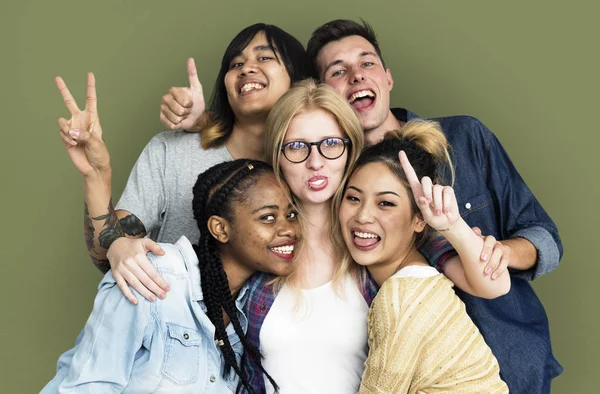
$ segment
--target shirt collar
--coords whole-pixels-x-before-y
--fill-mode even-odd
[[[421,117],[415,113],[412,112],[404,108],[392,108],[390,109],[395,118],[403,122],[407,122],[414,119],[420,119]]]
[[[180,251],[184,259],[187,270],[190,274],[191,280],[191,284],[192,301],[203,301],[203,295],[201,285],[201,276],[198,257],[190,241],[185,236],[181,236],[175,244]],[[239,291],[236,301],[237,306],[242,305],[245,300],[249,285],[246,282]]]

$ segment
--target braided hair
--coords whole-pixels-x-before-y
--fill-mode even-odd
[[[200,175],[193,189],[193,212],[201,234],[198,244],[194,246],[199,262],[199,266],[202,278],[201,284],[208,317],[215,327],[215,337],[225,360],[224,377],[229,376],[232,368],[240,378],[242,383],[251,393],[255,392],[250,385],[247,378],[243,376],[225,329],[222,313],[223,309],[229,317],[234,328],[242,343],[247,355],[258,361],[259,368],[267,377],[277,392],[278,387],[273,379],[264,369],[261,362],[262,356],[257,348],[248,341],[243,331],[237,315],[237,309],[229,287],[228,279],[222,264],[217,242],[208,229],[208,219],[214,215],[221,216],[228,220],[233,220],[233,206],[245,200],[247,191],[256,184],[262,175],[273,172],[272,166],[260,161],[245,159],[240,159],[218,164],[210,168]]]

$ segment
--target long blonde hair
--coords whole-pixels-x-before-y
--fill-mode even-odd
[[[352,109],[344,99],[330,86],[323,84],[318,85],[314,79],[308,79],[297,83],[287,92],[280,99],[271,111],[266,121],[265,144],[266,161],[273,166],[277,178],[281,183],[283,176],[280,164],[282,149],[284,139],[293,118],[300,113],[316,109],[321,109],[332,115],[350,141],[345,171],[352,167],[358,158],[364,145],[363,130],[357,117]],[[336,289],[350,266],[346,265],[338,265],[334,271],[333,282]],[[335,261],[340,261],[345,249],[345,243],[334,240],[332,245]],[[338,220],[333,208],[333,198],[328,202],[331,214],[328,220],[327,232],[331,233]],[[297,275],[293,274],[288,277],[275,280],[278,285],[286,283],[298,285]],[[302,241],[296,247],[295,252],[297,259],[301,259],[306,252]],[[297,204],[299,211],[303,230],[307,228],[305,216],[302,212],[302,207]],[[337,189],[344,187],[342,182]]]

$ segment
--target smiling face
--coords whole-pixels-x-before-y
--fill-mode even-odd
[[[317,146],[311,146],[311,152],[309,157],[301,163],[293,163],[287,160],[283,154],[280,155],[279,162],[283,175],[291,190],[301,204],[320,204],[330,200],[342,181],[348,157],[348,149],[338,158],[332,160],[324,158],[318,151]],[[320,141],[331,137],[346,138],[346,136],[333,116],[328,112],[322,109],[311,109],[299,113],[292,118],[282,144],[294,141],[313,142]]]
[[[274,174],[270,172],[263,175],[254,185],[244,192],[247,197],[233,207],[232,220],[227,221],[227,229],[228,237],[227,241],[222,247],[227,249],[226,253],[232,256],[233,260],[244,266],[247,270],[268,272],[278,275],[289,275],[293,268],[294,247],[300,234],[300,228],[297,218],[297,212],[291,205],[285,192],[277,181]]]
[[[412,211],[410,193],[400,180],[391,172],[385,164],[378,162],[366,164],[355,171],[349,181],[341,203],[339,213],[342,235],[353,259],[360,265],[372,267],[398,264],[414,246],[415,233],[423,230],[423,226],[419,216]]]
[[[382,62],[372,44],[364,38],[359,36],[349,36],[340,40],[330,42],[322,48],[317,57],[318,70],[321,81],[331,86],[343,96],[350,104],[357,115],[364,130],[369,131],[382,128],[388,131],[396,128],[395,119],[390,111],[390,95],[393,85],[393,79],[389,70],[384,69]]]
[[[266,117],[279,98],[290,88],[291,81],[284,64],[276,59],[274,49],[270,47],[264,32],[259,32],[239,55],[234,57],[230,63],[229,70],[225,76],[225,84],[228,100],[236,119],[240,119],[256,117]]]

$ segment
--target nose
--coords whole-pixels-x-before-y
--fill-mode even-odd
[[[373,215],[371,209],[371,205],[366,202],[362,202],[358,208],[358,209],[354,217],[357,223],[364,224],[373,222]]]
[[[297,238],[296,232],[297,234],[297,225],[298,227],[297,221],[292,222],[286,219],[281,222],[281,226],[279,228],[277,232],[277,235],[281,237],[285,237],[293,239]]]
[[[308,168],[317,170],[323,167],[325,159],[320,154],[316,145],[313,145],[309,148],[311,149],[310,154],[307,160],[306,159],[307,166]]]
[[[253,61],[249,59],[250,60],[245,61],[241,69],[241,76],[245,76],[250,75],[256,73],[256,68],[257,64]]]
[[[352,84],[363,82],[365,79],[363,74],[363,70],[359,67],[353,67],[351,71],[350,79]]]

